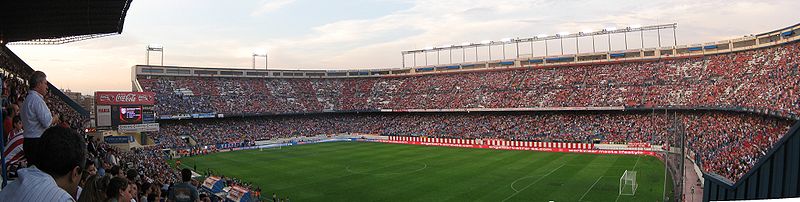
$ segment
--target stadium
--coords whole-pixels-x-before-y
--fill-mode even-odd
[[[130,91],[95,91],[91,109],[80,105],[54,85],[48,83],[47,107],[61,116],[60,123],[85,137],[90,160],[108,176],[123,172],[144,201],[171,198],[172,187],[181,182],[190,182],[205,201],[646,201],[712,201],[800,198],[800,124],[800,23],[742,37],[704,43],[678,44],[675,23],[670,23],[534,36],[399,51],[402,66],[393,68],[326,69],[307,70],[257,67],[255,58],[267,55],[254,52],[252,68],[242,68],[164,65],[164,46],[147,45],[145,63],[130,67]],[[21,15],[36,4],[14,3],[0,31],[0,63],[4,84],[4,123],[22,103],[34,69],[7,47],[22,44],[60,44],[120,34],[131,0],[105,4],[95,1],[99,15],[75,14],[74,19],[50,16],[51,10],[40,10],[43,20],[25,20]],[[13,183],[29,164],[21,145],[22,136],[3,136],[3,181]],[[51,31],[40,27],[82,20],[100,22],[94,29],[52,26]],[[575,52],[564,52],[564,41],[573,41]],[[82,10],[84,6],[65,3],[60,9]],[[161,57],[159,65],[151,64],[151,53]],[[645,48],[645,40],[652,40],[659,46]],[[612,50],[612,44],[624,44],[625,49]],[[491,51],[502,50],[502,58],[495,58]],[[191,181],[185,180],[183,170],[191,172]],[[597,44],[609,43],[606,50],[596,48]],[[628,35],[640,37],[629,41]]]

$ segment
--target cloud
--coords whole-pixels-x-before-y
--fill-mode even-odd
[[[272,0],[268,1],[262,1],[262,5],[260,6],[252,12],[251,11],[251,16],[258,16],[271,12],[278,10],[296,1],[297,0]]]
[[[797,14],[791,9],[800,7],[800,1],[792,0],[759,1],[695,0],[655,1],[620,0],[614,1],[503,0],[377,0],[382,1],[399,1],[409,4],[397,10],[361,18],[340,20],[331,22],[322,20],[312,26],[300,27],[302,32],[286,36],[268,37],[257,36],[275,28],[266,22],[258,21],[246,22],[264,27],[241,32],[236,21],[222,26],[204,21],[153,21],[147,21],[135,12],[129,13],[126,30],[122,35],[57,46],[9,46],[27,62],[36,68],[53,74],[54,83],[87,93],[97,89],[130,89],[130,66],[144,63],[144,46],[151,41],[163,43],[166,47],[166,64],[205,67],[248,67],[252,65],[251,51],[256,48],[264,48],[268,51],[270,68],[291,69],[339,69],[401,67],[401,51],[435,46],[549,34],[565,31],[573,33],[587,29],[599,30],[607,26],[623,27],[632,24],[650,25],[678,22],[678,44],[691,44],[728,39],[748,34],[769,31],[797,23]],[[239,17],[256,16],[289,9],[296,0],[265,0],[252,7],[240,6],[229,12],[238,12],[245,16],[217,13],[226,16],[236,16],[225,20],[235,20]],[[313,18],[332,19],[334,13],[313,13]],[[294,14],[281,17],[289,21],[310,13],[290,12]],[[666,44],[672,44],[672,32],[662,32]],[[500,46],[492,50],[493,58],[501,58]],[[566,50],[575,48],[572,41],[564,41]],[[480,48],[480,60],[486,59],[486,49]],[[622,39],[615,39],[613,47],[621,47]],[[417,64],[425,64],[422,55],[417,55]],[[147,25],[145,29],[129,26],[137,23]],[[204,26],[226,27],[203,31]],[[598,42],[598,51],[605,51],[604,43]],[[472,60],[474,53],[469,50],[465,59]],[[551,53],[559,48],[551,43]],[[449,57],[443,53],[442,61],[447,62]],[[153,30],[152,26],[170,28]],[[337,12],[359,12],[345,9]],[[407,56],[405,65],[412,64]],[[461,56],[461,51],[454,51],[457,56]],[[263,60],[257,60],[258,65],[263,65]],[[507,53],[515,54],[510,47]],[[427,58],[435,60],[434,54]]]

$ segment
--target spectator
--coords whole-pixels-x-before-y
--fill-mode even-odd
[[[13,127],[9,132],[11,135],[4,148],[2,155],[5,156],[6,165],[12,165],[19,164],[24,162],[24,157],[23,146],[24,140],[22,135],[23,131],[22,126],[21,119],[18,115],[13,118]]]
[[[126,177],[123,173],[123,171],[120,166],[114,165],[116,166],[112,166],[108,171],[108,175],[109,174],[113,177],[120,177],[124,178]]]
[[[87,161],[86,168],[87,173],[90,177],[91,176],[97,175],[97,171],[98,171],[95,165],[94,161]]]
[[[87,179],[82,192],[77,202],[88,202],[105,201],[108,199],[106,194],[106,190],[110,182],[111,178],[110,176],[105,176],[93,175]]]
[[[173,202],[194,202],[199,201],[199,195],[196,187],[191,184],[192,180],[192,172],[187,168],[181,169],[181,178],[182,182],[174,184],[169,190],[169,194],[168,201]]]
[[[46,75],[40,71],[35,71],[28,81],[30,89],[24,103],[21,107],[21,117],[25,130],[23,133],[25,140],[23,146],[23,151],[28,162],[33,165],[38,165],[38,153],[40,138],[42,134],[48,127],[57,122],[57,119],[53,118],[50,110],[45,102],[45,97],[43,96],[48,94],[48,83],[46,79]]]
[[[19,170],[19,179],[10,184],[0,192],[0,201],[75,201],[78,190],[78,186],[86,159],[86,146],[84,141],[79,135],[72,131],[56,127],[46,129],[41,137],[41,151],[44,154],[37,165]]]
[[[113,177],[110,181],[108,186],[106,190],[106,195],[108,198],[108,202],[128,202],[132,200],[131,192],[132,186],[130,186],[128,180],[124,178],[120,177]]]

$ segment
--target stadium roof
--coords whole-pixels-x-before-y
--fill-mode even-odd
[[[132,0],[31,0],[8,1],[3,0],[0,4],[0,44],[10,43],[31,44],[60,44],[111,35],[122,33],[124,19]]]

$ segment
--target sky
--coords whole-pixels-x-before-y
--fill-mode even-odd
[[[90,94],[95,91],[112,90],[131,91],[131,66],[145,63],[145,49],[148,44],[161,44],[164,48],[164,65],[176,66],[252,68],[252,52],[266,49],[270,69],[351,69],[400,68],[403,63],[401,51],[437,46],[536,36],[542,34],[552,35],[562,32],[574,33],[586,30],[600,30],[606,27],[623,28],[632,25],[649,25],[677,23],[677,44],[696,44],[730,39],[769,31],[800,23],[800,0],[737,1],[733,0],[677,0],[667,1],[618,0],[613,1],[567,0],[342,0],[335,1],[307,0],[249,0],[226,1],[202,0],[134,0],[127,14],[122,34],[113,36],[59,45],[9,45],[8,47],[36,70],[41,70],[48,74],[48,80],[59,88]],[[474,50],[462,53],[457,50],[453,55],[453,62],[461,62],[463,55],[467,61],[476,60]],[[645,32],[644,37],[645,47],[655,47],[658,43],[655,32]],[[628,36],[630,49],[641,48],[641,36],[634,34]],[[612,50],[624,49],[623,34],[612,37]],[[662,46],[673,44],[671,30],[662,30]],[[564,41],[564,53],[576,53],[575,40]],[[497,46],[492,49],[492,59],[503,59],[503,47]],[[549,54],[560,53],[560,43],[550,41],[548,45]],[[579,41],[582,53],[591,48],[591,39],[585,38]],[[544,55],[544,43],[534,44],[533,55],[538,56]],[[530,45],[520,44],[520,55],[531,54]],[[479,49],[478,60],[488,60],[488,49]],[[607,41],[597,42],[596,51],[608,50]],[[151,65],[160,63],[160,54],[151,53]],[[513,57],[516,50],[511,46],[506,46],[506,57]],[[449,63],[449,51],[439,57],[441,63]],[[418,54],[416,64],[424,65],[426,57]],[[428,63],[436,63],[436,54],[428,54]],[[404,60],[407,67],[415,62],[410,55]],[[256,66],[263,67],[265,58],[258,58]]]

